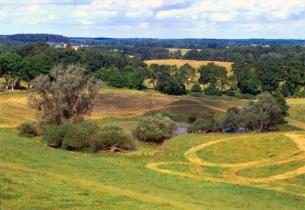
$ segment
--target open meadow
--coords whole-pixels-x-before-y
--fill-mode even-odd
[[[97,154],[69,152],[47,147],[45,142],[39,137],[27,138],[19,136],[15,127],[25,120],[34,120],[36,113],[27,106],[27,97],[35,93],[9,92],[0,95],[0,162],[1,208],[6,209],[238,209],[304,209],[305,203],[305,99],[287,99],[290,109],[289,124],[282,126],[278,132],[265,133],[223,134],[219,133],[203,134],[186,134],[172,138],[160,145],[140,142],[136,142],[137,151],[118,153],[102,152]],[[149,111],[159,111],[169,114],[178,120],[184,120],[189,113],[196,110],[209,110],[216,113],[217,118],[221,118],[224,111],[231,106],[241,106],[248,101],[229,97],[210,97],[168,96],[152,91],[140,91],[123,89],[105,88],[99,97],[90,119],[101,125],[121,125],[129,134],[135,126],[139,117]]]

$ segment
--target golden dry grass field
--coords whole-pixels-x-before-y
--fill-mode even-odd
[[[233,63],[229,62],[215,61],[203,61],[191,60],[173,59],[157,59],[155,60],[147,60],[144,62],[148,65],[154,64],[165,65],[177,65],[177,67],[179,67],[185,64],[189,64],[194,67],[194,68],[199,69],[199,67],[203,65],[207,65],[209,63],[214,63],[218,65],[226,67],[229,73],[231,72]]]

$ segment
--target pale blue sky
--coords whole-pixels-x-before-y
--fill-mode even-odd
[[[0,0],[0,34],[29,33],[51,33],[69,36],[106,37],[141,37],[164,38],[296,38],[305,39],[305,0]]]

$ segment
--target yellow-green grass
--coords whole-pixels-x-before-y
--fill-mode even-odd
[[[31,139],[18,136],[17,131],[13,129],[0,129],[0,143],[1,147],[0,162],[1,208],[6,209],[290,209],[302,209],[305,205],[305,200],[303,196],[288,192],[282,192],[278,190],[281,186],[276,183],[271,183],[274,189],[261,189],[259,185],[248,186],[232,184],[224,182],[217,182],[193,179],[186,177],[160,173],[150,170],[144,166],[148,163],[161,161],[186,162],[184,153],[192,147],[204,143],[228,137],[237,137],[241,135],[214,134],[202,135],[185,135],[174,138],[159,146],[139,145],[139,151],[149,148],[151,152],[147,153],[134,152],[113,154],[109,153],[93,154],[84,154],[49,148],[45,146],[44,142],[38,138]],[[178,167],[169,167],[170,170],[179,170],[196,175],[196,170]],[[269,134],[249,134],[252,138],[262,143],[261,138],[269,137]],[[300,193],[305,186],[305,179],[292,178],[291,182],[299,182]],[[280,150],[286,154],[291,152],[290,142],[286,142],[287,151]],[[289,180],[284,180],[280,183],[289,189]],[[223,173],[215,169],[209,169],[210,173]],[[281,133],[274,133],[274,139],[281,137]],[[217,160],[218,154],[210,158]],[[303,131],[298,134],[305,136]],[[242,146],[240,152],[244,152]],[[264,186],[269,187],[267,182]],[[234,145],[235,140],[231,140]],[[258,147],[263,150],[266,148]],[[223,151],[229,153],[232,151]]]
[[[30,121],[35,119],[35,111],[28,106],[28,99],[29,93],[25,93],[21,91],[7,91],[9,92],[0,93],[0,127],[14,127],[18,126],[21,122],[26,121]]]
[[[288,119],[289,123],[290,123],[296,126],[305,130],[305,99],[288,99],[287,101],[290,108],[289,109],[289,115]]]
[[[254,167],[242,170],[238,172],[237,171],[237,175],[247,177],[259,178],[262,177],[267,177],[271,175],[275,175],[283,173],[287,171],[295,170],[296,169],[304,166],[305,164],[305,157],[304,160],[298,161],[294,161],[287,163],[286,163],[279,165],[272,165],[260,167]]]
[[[250,162],[259,160],[264,159],[282,159],[291,156],[298,150],[294,142],[292,142],[288,137],[281,135],[269,134],[257,139],[253,138],[253,136],[246,137],[242,139],[238,139],[224,142],[217,144],[212,145],[198,152],[198,156],[202,159],[212,162],[219,163],[231,163]],[[277,136],[277,138],[273,137]]]

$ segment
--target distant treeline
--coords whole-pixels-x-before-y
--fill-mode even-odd
[[[93,44],[109,46],[142,46],[151,47],[174,48],[200,48],[204,47],[215,48],[224,48],[228,46],[239,46],[262,45],[260,46],[267,45],[305,45],[305,40],[285,39],[163,39],[141,38],[70,38],[71,43],[89,44]]]
[[[115,46],[117,47],[122,46],[139,46],[169,48],[199,48],[206,47],[210,48],[219,49],[224,48],[228,46],[233,46],[268,45],[274,46],[275,45],[305,45],[305,40],[289,39],[164,39],[142,38],[103,38],[71,37],[67,37],[59,35],[47,34],[18,34],[14,35],[10,35],[0,36],[0,41],[25,42],[35,42],[40,41],[47,42],[62,43],[81,44],[92,45]]]
[[[29,82],[40,74],[47,74],[53,66],[60,64],[67,66],[71,64],[75,64],[85,68],[87,78],[93,76],[112,86],[120,88],[124,87],[138,89],[144,89],[144,80],[152,84],[155,89],[167,94],[179,95],[186,94],[190,89],[197,94],[218,95],[224,94],[239,97],[252,97],[264,92],[279,93],[285,96],[305,97],[305,47],[295,46],[251,47],[233,47],[221,49],[202,48],[201,52],[193,49],[182,56],[178,51],[173,54],[163,48],[145,47],[127,47],[119,49],[102,47],[98,46],[81,48],[77,51],[72,48],[57,48],[44,43],[33,43],[35,44],[7,45],[0,46],[0,77],[4,78],[6,88],[18,87],[21,81]],[[161,65],[152,65],[148,67],[142,60],[152,58],[172,57],[202,60],[233,61],[232,74],[228,74],[227,69],[211,63],[200,67],[198,71],[188,64],[181,67]]]
[[[17,34],[13,35],[0,35],[0,42],[17,42],[21,43],[36,42],[44,42],[63,43],[69,43],[70,41],[71,40],[67,37],[61,35],[45,34]]]

